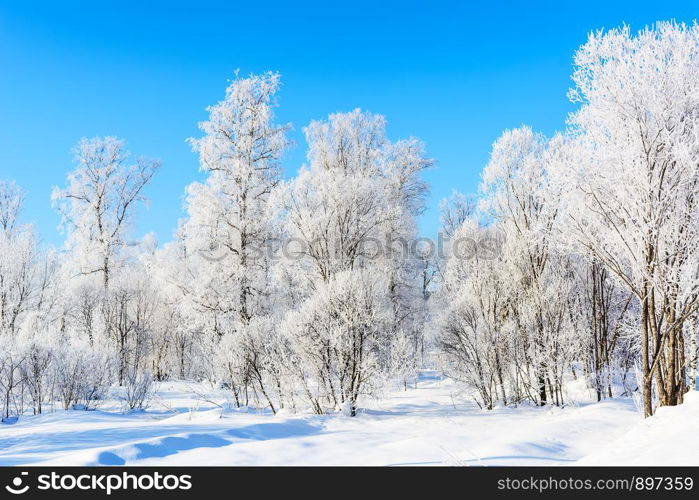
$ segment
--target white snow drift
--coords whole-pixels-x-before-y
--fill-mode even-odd
[[[682,407],[662,409],[657,416],[644,420],[628,398],[563,407],[541,407],[499,408],[489,411],[478,409],[474,403],[462,403],[456,396],[457,386],[433,372],[423,372],[418,387],[391,393],[383,402],[375,401],[353,418],[341,415],[273,415],[269,412],[223,410],[193,398],[190,384],[168,383],[160,385],[157,402],[148,412],[60,411],[22,419],[18,424],[0,426],[0,465],[440,465],[528,465],[611,464],[699,464],[698,448],[699,394],[691,393]]]

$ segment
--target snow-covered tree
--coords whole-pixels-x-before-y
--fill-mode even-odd
[[[290,244],[283,248],[284,256],[277,271],[284,279],[280,282],[293,283],[294,298],[288,301],[299,310],[310,311],[320,307],[318,293],[343,276],[343,287],[351,287],[353,282],[360,289],[350,291],[360,293],[365,273],[371,273],[386,287],[375,299],[372,314],[385,316],[382,326],[388,335],[409,331],[413,338],[422,333],[418,308],[423,302],[421,261],[415,251],[415,216],[420,213],[426,188],[419,174],[433,162],[425,158],[422,145],[414,139],[392,143],[386,138],[385,119],[381,116],[355,110],[331,115],[327,121],[312,122],[305,130],[308,143],[308,165],[278,193],[284,234]],[[331,385],[333,371],[343,371],[348,359],[335,357],[328,354],[325,361],[331,365],[312,370],[314,382],[304,383],[306,387],[323,385],[322,396],[336,408],[348,400],[353,414],[358,390]],[[292,346],[303,360],[308,361],[301,353],[314,349],[324,353],[329,341],[322,336],[311,337],[316,347],[310,348],[306,334],[293,336]],[[390,342],[380,342],[383,351],[376,359],[382,369],[390,369]],[[312,396],[312,405],[318,412],[326,409],[317,396]],[[358,313],[355,332],[363,336],[362,315]],[[364,370],[363,375],[369,376],[372,370]],[[352,321],[348,313],[343,321]],[[355,381],[358,387],[365,381]]]
[[[507,315],[516,325],[515,331],[521,336],[518,343],[522,348],[522,361],[520,368],[535,381],[531,383],[541,405],[551,400],[558,402],[562,400],[561,388],[563,369],[570,360],[567,353],[572,336],[567,320],[568,298],[571,288],[566,276],[568,263],[555,253],[554,236],[558,221],[560,193],[558,187],[549,182],[547,170],[558,150],[561,138],[547,140],[526,127],[505,132],[494,145],[490,160],[483,173],[483,208],[487,217],[497,222],[505,237],[501,251],[505,254],[510,279],[513,284]]]
[[[204,134],[202,138],[190,140],[194,149],[199,153],[201,169],[209,175],[204,183],[194,183],[187,188],[187,208],[189,216],[181,230],[191,251],[198,251],[208,261],[201,266],[226,296],[227,301],[218,307],[244,325],[254,316],[266,313],[265,264],[266,252],[274,237],[268,217],[268,197],[280,180],[282,153],[288,145],[286,134],[289,127],[274,124],[275,97],[280,85],[279,73],[267,73],[246,78],[236,78],[226,90],[226,98],[208,109],[209,120],[199,124]]]
[[[491,410],[498,399],[506,404],[511,401],[518,402],[521,398],[520,389],[510,382],[515,379],[516,361],[512,339],[508,335],[508,311],[511,306],[506,256],[502,255],[489,256],[477,250],[476,243],[484,237],[499,237],[494,229],[479,227],[478,221],[472,218],[462,222],[459,228],[454,231],[450,240],[452,255],[447,263],[442,286],[434,302],[439,330],[438,345],[444,357],[443,371],[475,392],[478,405]]]
[[[574,88],[570,96],[582,105],[569,121],[578,142],[562,175],[572,183],[569,204],[571,234],[596,260],[601,263],[635,296],[640,308],[639,335],[644,411],[647,416],[652,414],[653,383],[661,406],[681,403],[686,386],[685,323],[697,315],[699,284],[699,214],[697,206],[699,191],[699,77],[699,27],[663,22],[633,35],[628,27],[593,33],[575,56]]]
[[[251,351],[257,347],[248,334],[251,321],[274,313],[270,309],[270,258],[277,240],[269,208],[269,196],[281,179],[281,157],[289,142],[286,136],[289,126],[274,124],[275,97],[280,87],[280,74],[268,73],[235,79],[226,90],[225,98],[209,109],[209,119],[199,124],[204,137],[190,140],[194,150],[199,153],[201,171],[208,173],[205,182],[191,184],[187,189],[186,209],[188,213],[179,230],[179,250],[174,251],[184,273],[174,277],[185,302],[182,312],[200,333],[198,345],[204,357],[225,362],[229,369],[222,375],[220,366],[201,367],[212,377],[222,376],[240,402],[239,394],[247,394],[254,382],[264,394],[264,377],[258,373],[260,353]],[[216,353],[223,348],[230,354],[222,357]],[[238,364],[234,370],[231,364],[234,358]],[[232,373],[238,374],[233,382]]]
[[[5,233],[11,233],[17,223],[23,202],[24,198],[24,194],[21,188],[13,181],[0,180],[0,230]]]
[[[386,284],[380,275],[369,271],[347,270],[333,275],[329,281],[319,283],[318,287],[299,309],[291,312],[284,323],[284,327],[292,336],[293,348],[297,354],[307,395],[314,411],[323,413],[328,409],[342,409],[352,416],[356,415],[357,403],[360,395],[364,394],[374,376],[381,371],[381,357],[389,340],[387,328],[388,314]]]
[[[132,223],[136,206],[145,200],[142,191],[159,167],[159,161],[137,158],[134,163],[129,163],[129,154],[125,149],[125,143],[113,137],[87,139],[83,138],[74,149],[76,168],[68,174],[67,185],[64,189],[54,188],[52,198],[62,218],[62,224],[67,233],[67,247],[75,259],[76,275],[99,275],[102,286],[107,289],[115,267],[119,265],[118,261]]]

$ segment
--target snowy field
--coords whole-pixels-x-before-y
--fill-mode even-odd
[[[501,408],[488,412],[478,409],[475,404],[459,402],[454,384],[433,372],[423,372],[417,388],[390,393],[383,401],[368,402],[356,418],[340,415],[275,415],[233,410],[224,411],[192,394],[192,386],[184,383],[164,383],[147,412],[124,414],[114,411],[62,411],[22,418],[18,423],[0,425],[0,465],[445,465],[692,464],[699,465],[699,394],[693,393],[682,407],[661,409],[653,418],[643,421],[629,398],[557,408]]]

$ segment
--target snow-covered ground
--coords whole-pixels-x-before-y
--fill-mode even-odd
[[[583,465],[676,465],[699,465],[699,391],[693,391],[685,395],[684,403],[676,407],[660,407],[652,418],[646,419],[634,426],[611,444],[583,458],[578,464]]]
[[[458,400],[454,384],[427,370],[423,374],[417,388],[392,393],[379,402],[368,403],[359,416],[354,418],[341,415],[274,415],[229,410],[225,412],[210,403],[199,402],[184,383],[163,383],[151,408],[147,412],[124,414],[114,411],[61,411],[23,418],[13,425],[0,425],[0,465],[405,465],[532,465],[670,463],[699,465],[699,393],[690,394],[686,404],[678,408],[661,409],[656,417],[643,421],[629,398],[557,408],[500,408],[488,412]]]

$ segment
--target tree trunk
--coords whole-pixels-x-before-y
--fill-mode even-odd
[[[689,325],[690,333],[690,349],[689,353],[690,357],[689,361],[690,371],[690,386],[691,390],[697,390],[697,359],[698,355],[697,348],[697,337],[699,334],[699,314],[697,314],[693,325]]]
[[[648,296],[645,292],[642,304],[642,353],[642,393],[644,417],[649,417],[653,415],[652,402],[652,378],[650,373],[649,356],[649,325]]]

